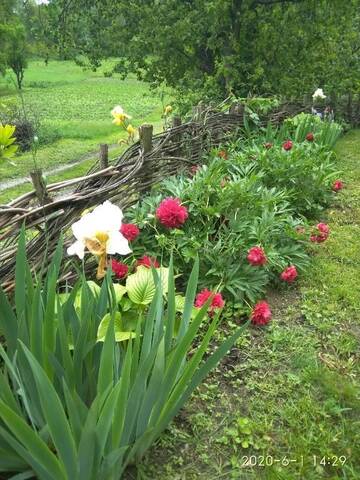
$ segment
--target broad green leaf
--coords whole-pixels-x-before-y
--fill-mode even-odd
[[[126,287],[130,300],[137,304],[144,305],[150,304],[155,294],[155,284],[152,271],[144,266],[141,266],[137,268],[136,272],[128,277],[126,283]],[[163,293],[167,293],[168,283],[168,275],[169,269],[162,267],[156,270],[161,280],[163,288]]]
[[[100,322],[97,333],[97,341],[104,341],[106,336],[107,331],[111,320],[111,314],[107,313]],[[119,312],[115,312],[114,322],[114,326],[115,332],[117,331],[121,331],[122,329],[121,313]]]
[[[122,317],[120,312],[116,312],[115,315],[114,329],[115,331],[115,341],[120,342],[136,337],[135,332],[127,331],[123,331]],[[106,335],[111,319],[111,315],[109,313],[105,315],[100,323],[97,334],[97,342],[104,342]]]
[[[127,290],[126,287],[120,284],[113,284],[114,292],[115,290],[116,302],[119,303],[122,299],[122,297],[126,294]]]
[[[122,322],[123,330],[126,331],[134,331],[136,330],[136,326],[140,319],[139,311],[136,309],[132,309],[121,313],[123,314],[122,315]]]

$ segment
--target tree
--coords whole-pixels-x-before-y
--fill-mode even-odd
[[[11,26],[8,30],[6,53],[6,58],[7,66],[11,68],[15,75],[18,88],[21,90],[24,76],[24,73],[27,66],[28,49],[27,48],[25,28],[22,24],[18,23]]]
[[[297,96],[312,92],[317,86],[335,88],[335,78],[345,88],[349,88],[340,72],[346,68],[345,78],[351,79],[352,88],[359,84],[359,12],[360,0],[223,0],[153,0],[119,2],[114,0],[77,0],[52,0],[50,7],[58,26],[58,42],[73,55],[84,54],[96,65],[106,56],[114,55],[122,57],[117,69],[125,75],[133,72],[143,79],[157,85],[163,82],[179,91],[194,92],[221,97],[233,93],[238,96],[244,96],[250,92],[258,94],[281,94]]]
[[[24,75],[24,72],[27,65],[27,57],[28,53],[25,28],[21,21],[17,3],[13,0],[0,0],[0,42],[1,46],[0,63],[0,69],[1,73],[5,74],[6,68],[11,68],[15,75],[18,88],[21,89]]]

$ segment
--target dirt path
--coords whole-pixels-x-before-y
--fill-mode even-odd
[[[48,177],[68,170],[85,162],[92,159],[95,161],[99,151],[94,151],[83,155],[77,160],[71,163],[63,164],[45,171],[44,170],[44,175]],[[9,179],[0,182],[0,192],[12,188],[22,185],[31,181],[30,177],[26,176]],[[110,152],[120,145],[117,143],[109,145],[109,152]]]

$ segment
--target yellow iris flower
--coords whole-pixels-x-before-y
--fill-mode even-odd
[[[134,127],[130,124],[129,124],[126,129],[126,130],[130,137],[131,135],[132,137],[134,136],[136,132],[136,128]]]

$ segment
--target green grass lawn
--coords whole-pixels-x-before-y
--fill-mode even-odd
[[[45,170],[76,161],[83,156],[95,151],[100,143],[113,144],[125,136],[120,129],[112,124],[111,109],[119,103],[132,117],[133,126],[138,126],[145,122],[153,123],[157,131],[162,127],[161,115],[163,107],[158,94],[150,90],[148,85],[133,78],[122,80],[118,74],[106,79],[102,73],[109,70],[111,62],[106,62],[97,72],[85,71],[80,67],[69,61],[51,61],[47,67],[40,61],[32,61],[26,71],[23,94],[27,110],[39,119],[40,127],[38,135],[41,143],[37,158],[39,164]],[[31,153],[25,153],[18,156],[15,161],[15,167],[5,163],[0,166],[0,182],[10,178],[26,176],[33,165]],[[12,100],[20,102],[9,78],[0,78],[0,103]],[[30,184],[0,193],[0,203],[30,189]]]
[[[127,478],[168,480],[177,479],[194,480],[202,477],[207,480],[224,479],[304,480],[339,479],[356,480],[360,479],[360,367],[359,360],[360,314],[360,129],[349,133],[338,142],[339,168],[343,169],[346,188],[336,196],[334,207],[319,220],[327,221],[332,229],[328,242],[317,246],[311,268],[297,287],[289,287],[268,296],[273,312],[273,319],[267,328],[250,328],[217,370],[201,387],[136,471],[129,471]],[[223,323],[223,330],[217,334],[221,337],[237,323],[237,318]]]

